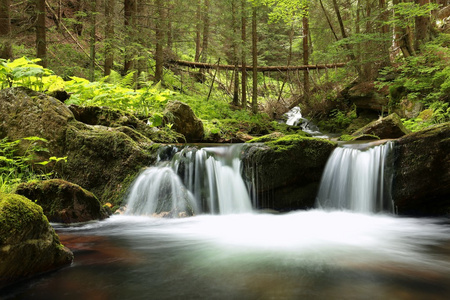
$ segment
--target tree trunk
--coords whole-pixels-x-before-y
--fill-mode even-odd
[[[125,74],[129,72],[133,68],[133,64],[134,50],[132,46],[135,36],[136,12],[136,0],[124,0],[124,22],[126,34],[125,41],[126,45],[125,46],[125,56],[124,69],[123,73]]]
[[[106,0],[105,5],[105,15],[106,19],[105,36],[105,54],[104,71],[104,75],[106,76],[110,75],[113,67],[114,59],[114,49],[113,44],[114,34],[115,0]]]
[[[238,33],[236,11],[237,10],[236,5],[236,0],[232,0],[232,17],[233,35],[232,42],[234,65],[234,80],[233,101],[233,105],[238,106],[239,104],[239,84],[238,53],[238,47],[236,39],[237,33]]]
[[[173,19],[172,13],[174,6],[173,1],[167,1],[168,8],[167,9],[167,47],[170,51],[173,47],[173,22],[172,17]]]
[[[96,25],[97,19],[97,9],[100,5],[100,0],[91,0],[91,10],[90,8],[91,16],[91,23],[90,44],[90,73],[89,71],[90,76],[89,77],[90,81],[95,81],[95,77],[96,55],[96,39],[97,23]]]
[[[415,50],[419,50],[421,45],[431,40],[431,14],[427,16],[419,16],[415,18]],[[426,5],[430,3],[430,0],[415,0],[416,4],[420,5],[421,6]]]
[[[12,41],[11,30],[10,7],[10,0],[0,0],[0,43],[1,41],[0,48],[0,58],[7,59],[12,59],[13,55],[12,50],[11,39]]]
[[[241,33],[242,41],[241,45],[242,45],[241,49],[242,69],[242,80],[241,105],[243,109],[246,109],[247,105],[247,81],[246,58],[246,24],[247,20],[246,15],[246,1],[248,0],[242,0],[241,3],[241,15],[242,13],[241,20]]]
[[[403,28],[398,26],[395,30],[396,34],[396,38],[395,40],[401,50],[404,57],[408,57],[416,55],[415,54],[415,50],[413,46],[412,32],[409,26],[407,26]],[[401,0],[393,0],[393,5],[399,4]],[[399,18],[401,18],[400,15]]]
[[[204,3],[204,20],[202,48],[202,52],[201,59],[202,63],[207,61],[208,50],[209,40],[209,14],[210,0],[205,0]]]
[[[157,17],[156,30],[156,40],[155,63],[155,83],[160,82],[163,76],[164,56],[163,49],[164,31],[163,27],[164,21],[164,13],[163,2],[165,1],[160,0],[156,0]]]
[[[253,68],[252,72],[253,76],[253,84],[252,107],[252,112],[256,114],[258,111],[258,105],[257,101],[258,95],[258,76],[257,72],[258,58],[257,42],[258,38],[257,33],[257,9],[254,5],[253,7],[252,16],[252,52]]]
[[[43,67],[47,67],[47,53],[46,30],[46,23],[45,25],[46,17],[46,11],[45,0],[36,0],[36,12],[37,16],[36,27],[36,49],[37,57],[41,59],[40,63]]]
[[[304,16],[302,20],[303,26],[303,63],[304,65],[308,65],[309,61],[309,47],[308,43],[309,27],[309,21],[307,16]],[[305,69],[303,74],[304,74],[303,82],[304,86],[304,97],[306,101],[309,99],[310,84],[309,79],[309,70]]]
[[[196,22],[196,35],[195,40],[196,48],[194,61],[199,63],[201,51],[201,21],[202,17],[201,10],[201,0],[197,0]]]

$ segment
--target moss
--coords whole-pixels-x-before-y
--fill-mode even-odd
[[[353,141],[356,137],[349,135],[343,134],[345,135],[341,135],[338,139],[340,141]]]
[[[293,148],[297,147],[301,144],[304,144],[305,141],[310,142],[328,143],[331,145],[335,145],[335,143],[325,139],[307,137],[301,134],[296,134],[294,135],[288,135],[272,141],[266,142],[265,144],[277,152],[284,152],[292,149]]]
[[[23,196],[11,194],[0,194],[0,240],[1,244],[8,244],[13,239],[26,239],[37,238],[33,233],[34,232],[40,233],[46,229],[42,226],[49,223],[43,212],[41,207]],[[26,228],[28,227],[34,227],[33,231]]]

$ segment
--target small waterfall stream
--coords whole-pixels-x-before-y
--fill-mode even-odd
[[[127,214],[138,215],[153,215],[168,214],[173,217],[185,215],[191,215],[204,213],[219,214],[226,214],[251,212],[252,208],[251,201],[241,174],[241,163],[239,157],[242,145],[234,145],[226,147],[209,147],[200,149],[189,147],[185,148],[178,152],[176,148],[167,148],[161,155],[157,165],[146,169],[135,181],[131,188],[127,201]]]
[[[331,209],[344,209],[357,212],[368,213],[384,211],[393,212],[393,206],[390,191],[392,181],[389,155],[393,146],[393,142],[387,142],[386,144],[366,149],[359,149],[362,147],[367,147],[367,145],[348,145],[336,148],[330,157],[325,168],[316,200],[316,204],[318,208]]]

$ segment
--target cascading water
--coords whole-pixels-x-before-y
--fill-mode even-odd
[[[193,148],[186,148],[172,155],[172,148],[160,155],[160,160],[156,166],[146,169],[136,180],[132,186],[127,201],[127,214],[140,215],[148,215],[168,213],[172,216],[177,216],[181,214],[193,215],[202,213],[225,214],[250,212],[252,208],[251,201],[244,182],[241,176],[240,160],[239,156],[242,145],[236,145],[228,147],[212,147],[199,149]]]
[[[324,171],[316,201],[316,206],[320,208],[329,209],[344,209],[359,212],[367,213],[383,211],[393,212],[393,207],[390,192],[390,187],[392,179],[388,172],[390,160],[389,155],[393,146],[393,142],[387,142],[386,144],[363,150],[356,148],[351,148],[358,145],[347,145],[335,149],[328,161]]]
[[[300,126],[302,130],[303,131],[317,137],[323,136],[318,127],[309,120],[303,117],[301,111],[300,107],[296,106],[286,113],[285,116],[287,118],[286,123],[287,125],[292,126]]]

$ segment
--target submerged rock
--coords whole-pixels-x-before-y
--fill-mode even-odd
[[[164,114],[164,124],[172,124],[172,128],[176,131],[184,135],[186,142],[198,142],[202,140],[204,136],[204,130],[202,121],[198,118],[195,115],[191,108],[186,104],[182,102],[178,101],[173,101],[168,103],[165,109]]]
[[[19,280],[56,269],[70,264],[73,259],[73,254],[65,247],[60,242],[59,238],[43,213],[42,208],[25,197],[18,195],[0,194],[0,288],[13,283]]]
[[[22,195],[35,202],[42,207],[45,214],[50,222],[69,223],[84,222],[94,220],[101,220],[108,217],[107,211],[102,206],[98,199],[92,193],[85,190],[79,186],[62,180],[55,179],[38,182],[25,183],[18,186],[15,193]]]
[[[370,123],[358,130],[353,133],[352,136],[359,137],[363,135],[370,135],[375,136],[381,139],[392,139],[399,138],[411,132],[406,129],[402,122],[400,118],[397,114],[394,113],[386,117],[379,119]]]
[[[408,215],[445,215],[450,213],[450,123],[445,123],[424,130],[407,135],[397,140],[395,148],[395,168],[393,182],[393,189],[392,194],[394,202],[399,214]]]
[[[10,88],[0,91],[0,138],[7,137],[11,140],[32,136],[36,136],[47,139],[49,152],[45,158],[52,156],[67,157],[67,163],[57,164],[56,170],[58,174],[69,181],[79,185],[97,195],[102,202],[110,202],[117,204],[141,167],[147,166],[156,159],[156,148],[151,140],[135,131],[133,128],[124,126],[115,128],[98,125],[88,125],[77,121],[71,111],[61,102],[47,95],[24,88]]]
[[[254,192],[258,199],[257,208],[281,210],[305,209],[314,207],[315,200],[323,171],[329,156],[336,146],[336,144],[324,139],[306,137],[301,135],[290,135],[274,140],[270,140],[263,144],[250,144],[245,148],[242,160],[244,167],[244,176],[247,181],[253,181],[256,190]]]

